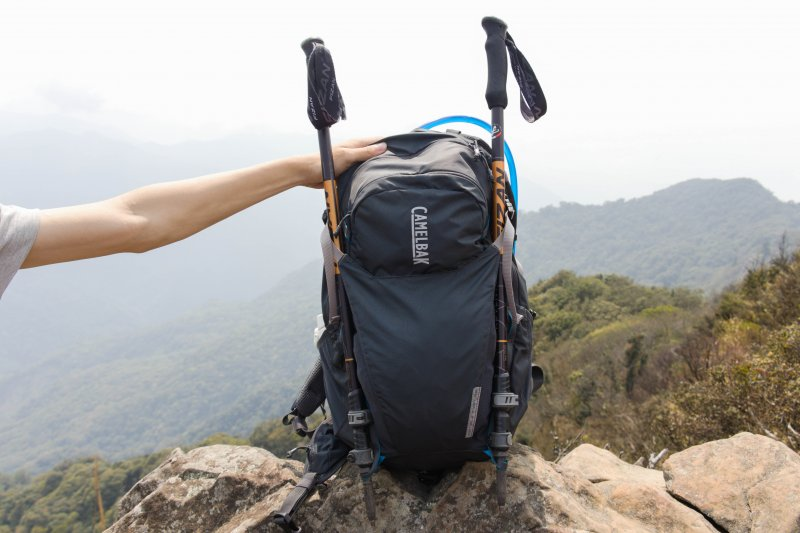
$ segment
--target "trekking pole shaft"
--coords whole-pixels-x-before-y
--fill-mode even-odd
[[[318,131],[318,137],[322,171],[323,183],[327,212],[328,225],[332,240],[338,249],[342,250],[338,228],[340,217],[338,194],[336,184],[329,128],[323,128]],[[339,273],[339,266],[338,261],[334,263],[337,276]]]
[[[504,153],[504,111],[502,107],[494,107],[491,109],[492,119],[492,161],[493,199],[493,224],[492,235],[493,239],[497,239],[503,231],[506,215],[506,179]],[[500,252],[502,255],[503,251],[501,246]]]
[[[508,302],[505,301],[505,290],[502,272],[499,271],[497,283],[496,308],[497,350],[496,348],[498,374],[504,373],[507,369],[507,360],[508,340],[507,336],[508,326],[506,318]],[[504,389],[497,392],[507,392]]]
[[[351,338],[352,327],[348,303],[341,279],[337,275],[338,290],[341,320],[345,367],[348,387],[348,419],[353,432],[353,443],[354,447],[350,454],[351,461],[355,463],[359,470],[362,483],[366,513],[369,520],[374,520],[376,515],[375,508],[374,491],[371,479],[374,456],[370,446],[366,424],[357,424],[355,419],[350,416],[357,413],[367,413],[364,409],[357,374],[357,368]]]

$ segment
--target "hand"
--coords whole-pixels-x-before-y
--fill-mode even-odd
[[[352,139],[332,147],[334,166],[334,172],[337,177],[345,170],[355,163],[360,162],[381,154],[385,151],[387,147],[386,143],[377,143],[382,137],[373,137],[369,138]],[[311,168],[308,178],[302,183],[308,187],[317,188],[322,188],[322,174],[320,158],[319,154],[307,156],[312,161]]]

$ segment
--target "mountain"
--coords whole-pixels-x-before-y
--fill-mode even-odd
[[[63,459],[97,453],[112,460],[196,440],[220,431],[246,436],[260,420],[282,415],[315,355],[310,337],[319,308],[320,268],[315,262],[282,280],[260,297],[243,303],[201,303],[192,313],[153,325],[123,330],[104,326],[102,316],[79,337],[59,337],[60,332],[36,321],[40,307],[69,323],[76,309],[43,293],[31,305],[26,330],[5,330],[24,337],[49,336],[54,349],[37,353],[23,367],[0,374],[0,471],[45,469]],[[784,231],[794,239],[800,226],[799,206],[780,202],[753,180],[693,180],[640,199],[590,206],[568,204],[521,214],[519,250],[531,285],[550,271],[570,267],[581,273],[623,272],[638,282],[673,286],[680,283],[711,290],[734,281],[736,273],[769,254]],[[612,337],[586,337],[596,343],[579,352],[589,359],[609,346],[624,352],[630,328],[652,320],[667,333],[663,347],[667,354],[675,345],[668,333],[693,323],[669,309],[688,307],[682,291],[661,290],[655,300],[630,288],[631,283],[618,277],[576,282],[576,286],[622,297],[626,291],[638,296],[630,301],[610,299],[592,306],[563,309],[553,317],[541,316],[537,323],[539,349],[564,328],[585,333],[631,312],[623,329],[605,331]],[[592,393],[590,380],[564,373],[562,379],[575,389],[574,418],[580,419],[585,408],[581,395]],[[123,313],[118,297],[86,297],[88,303],[99,301],[104,313]],[[196,291],[205,290],[201,262],[185,272],[173,272],[177,284],[183,276],[198,276]],[[565,294],[543,289],[557,301]],[[144,257],[111,258],[136,262]],[[80,293],[83,280],[71,288]],[[0,312],[9,304],[4,296]],[[143,301],[158,296],[142,294]],[[562,275],[565,287],[573,283]],[[217,283],[213,275],[205,283]],[[264,263],[277,262],[269,256]]]
[[[108,257],[85,262],[55,265],[19,273],[0,304],[0,379],[30,368],[76,342],[112,335],[126,335],[166,322],[201,306],[245,301],[270,288],[276,281],[320,255],[316,244],[322,203],[319,191],[297,189],[283,194],[179,243],[146,254]],[[589,207],[566,203],[528,212],[522,218],[519,252],[532,283],[566,267],[580,273],[613,272],[626,274],[641,282],[717,289],[741,275],[745,266],[769,254],[784,231],[798,228],[797,205],[781,203],[753,181],[694,180],[641,199]],[[0,114],[0,201],[32,207],[50,207],[99,200],[152,182],[189,177],[244,166],[288,154],[316,151],[313,136],[239,134],[215,140],[188,142],[169,146],[133,141],[110,132],[99,133],[84,125]],[[561,200],[545,189],[521,178],[521,207],[530,210]],[[709,219],[708,205],[720,206]],[[280,261],[273,260],[279,249]]]
[[[99,453],[113,460],[193,441],[219,431],[247,436],[258,422],[284,414],[315,355],[312,336],[319,307],[320,266],[313,263],[284,279],[273,289],[247,304],[211,307],[165,324],[132,334],[78,343],[32,368],[0,381],[0,472],[24,468],[35,472],[68,458]]]
[[[800,204],[780,201],[755,180],[742,178],[733,180],[695,179],[683,182],[645,197],[586,206],[568,203],[521,214],[520,219],[518,255],[524,266],[529,284],[550,277],[563,268],[581,274],[614,273],[628,276],[640,283],[667,286],[685,286],[714,292],[739,279],[749,267],[766,259],[775,252],[784,233],[790,246],[800,244]]]
[[[498,515],[480,507],[492,501],[494,467],[486,461],[447,474],[436,487],[419,485],[415,475],[377,473],[378,520],[390,520],[393,529],[418,530],[421,515],[432,530],[444,523],[484,524],[491,530],[501,522],[519,526],[522,514],[530,518],[529,530],[547,522],[597,530],[796,531],[800,440],[800,381],[800,253],[780,253],[766,265],[754,269],[713,303],[703,303],[699,291],[640,286],[619,275],[578,276],[565,270],[529,289],[529,303],[537,312],[537,361],[546,368],[547,385],[535,394],[516,434],[509,469],[509,505]],[[174,450],[166,462],[167,450],[113,464],[98,458],[72,459],[34,477],[21,473],[0,476],[0,531],[105,530],[99,524],[95,482],[115,531],[160,528],[166,523],[224,530],[265,526],[302,471],[300,462],[279,460],[245,440],[217,433],[196,446]],[[321,495],[308,501],[298,517],[309,530],[358,530],[364,523],[361,488],[355,470],[347,466]],[[281,457],[299,442],[277,418],[259,425],[248,441]],[[463,517],[464,508],[477,509],[475,516]],[[159,467],[136,483],[141,476],[161,462]],[[334,514],[320,520],[326,509]],[[550,456],[558,467],[543,460]],[[335,513],[345,507],[353,513]]]

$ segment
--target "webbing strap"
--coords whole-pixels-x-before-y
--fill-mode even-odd
[[[521,112],[526,121],[533,122],[545,114],[547,107],[546,101],[540,85],[530,64],[521,52],[517,47],[511,35],[507,33],[505,43],[509,53],[513,73],[518,83],[520,90],[520,106]]]
[[[293,516],[297,511],[299,507],[308,496],[312,492],[316,485],[315,479],[317,474],[313,472],[306,472],[284,501],[282,507],[273,516],[273,522],[282,528],[285,532],[300,532],[301,528],[294,522]]]
[[[501,266],[506,295],[506,306],[512,316],[515,325],[519,324],[523,316],[516,311],[516,303],[514,297],[512,273],[513,249],[515,234],[515,229],[507,215],[503,231],[493,244],[498,250],[502,250],[502,262]]]
[[[323,228],[320,239],[322,251],[325,277],[328,297],[328,324],[334,323],[339,320],[338,307],[338,301],[336,287],[335,271],[334,244],[331,240],[327,226]]]

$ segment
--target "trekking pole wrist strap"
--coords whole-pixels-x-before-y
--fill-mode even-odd
[[[534,122],[544,115],[547,109],[546,102],[542,89],[529,62],[518,48],[510,34],[506,32],[505,37],[505,44],[509,54],[512,71],[520,89],[520,108],[522,116],[529,122]]]

